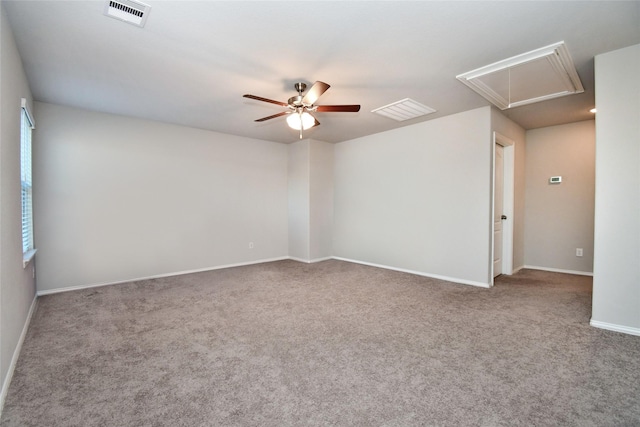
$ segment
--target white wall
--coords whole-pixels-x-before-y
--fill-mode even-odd
[[[492,147],[490,107],[482,108],[432,120],[337,144],[335,148],[335,180],[333,252],[336,257],[395,268],[470,284],[488,286],[490,282]]]
[[[640,335],[640,81],[640,44],[630,47],[595,56],[596,100],[596,178],[594,280],[592,317],[591,325]]]
[[[282,144],[233,136],[197,129],[81,110],[44,103],[36,103],[37,128],[34,136],[35,230],[38,240],[38,291],[45,291],[78,286],[125,281],[140,278],[283,257],[287,257],[287,147]]]
[[[332,235],[333,223],[334,174],[334,144],[320,141],[312,140],[310,147],[310,251],[309,256],[311,261],[329,258],[333,255]]]
[[[590,120],[575,123],[530,130],[526,134],[527,153],[526,158],[526,191],[525,264],[530,267],[590,274],[593,270],[593,242],[595,191],[595,122]],[[562,182],[558,184],[549,184],[550,176],[562,176]],[[583,257],[576,257],[576,248],[583,248]]]
[[[309,231],[310,201],[309,172],[310,174],[310,139],[305,139],[288,145],[288,228],[288,245],[289,255],[296,260],[307,261],[310,259],[310,236]]]
[[[332,257],[333,194],[333,144],[311,139],[306,139],[289,145],[289,255],[294,259],[305,262],[312,262]]]
[[[35,259],[31,261],[27,268],[23,268],[21,229],[20,140],[21,99],[25,97],[32,106],[32,99],[30,91],[9,23],[5,15],[4,3],[0,3],[0,51],[1,57],[0,68],[0,228],[0,379],[2,386],[0,401],[1,406],[9,383],[12,363],[16,360],[20,342],[35,296],[35,282],[32,276],[35,263]],[[39,236],[35,233],[35,241],[37,246]]]

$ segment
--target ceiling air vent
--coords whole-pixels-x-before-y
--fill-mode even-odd
[[[105,6],[104,11],[104,15],[114,18],[140,27],[144,27],[151,8],[149,5],[137,1],[129,0],[107,0]]]
[[[560,42],[491,64],[463,74],[456,76],[459,80],[484,97],[502,110],[528,104],[568,95],[584,92],[580,79],[564,42]]]
[[[403,121],[412,119],[436,112],[437,111],[433,109],[409,98],[404,99],[373,110],[371,112],[399,121]]]

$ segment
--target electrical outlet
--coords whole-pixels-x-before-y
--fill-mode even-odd
[[[576,256],[578,257],[582,257],[583,255],[583,248],[576,248]]]

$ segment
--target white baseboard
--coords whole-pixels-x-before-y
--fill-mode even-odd
[[[27,333],[30,322],[37,305],[37,296],[35,296],[32,302],[25,321],[22,331],[15,349],[14,350],[10,365],[0,391],[0,415],[1,415],[10,384],[12,379],[17,362]]]
[[[383,265],[339,257],[331,257],[334,259],[349,262],[380,268],[412,274],[436,279],[461,284],[474,286],[478,287],[489,288],[492,286],[489,283],[485,283],[450,277],[426,273],[407,269],[399,268]]]
[[[228,268],[244,266],[284,260],[288,259],[309,264],[333,259],[360,264],[367,265],[374,267],[403,272],[436,279],[462,284],[486,288],[491,288],[490,284],[451,277],[432,274],[406,269],[399,268],[345,258],[332,256],[308,260],[300,258],[288,256],[258,260],[247,262],[230,264],[191,270],[182,271],[142,277],[132,278],[124,280],[105,282],[51,289],[37,291],[37,296],[41,296],[59,293],[112,285],[122,284],[137,281],[154,279],[196,273]]]
[[[287,257],[290,259],[299,262],[311,264],[311,263],[315,263],[333,259],[333,257],[327,257],[319,258],[308,260],[296,257]]]
[[[590,325],[597,328],[628,334],[638,336],[640,336],[640,328],[629,327],[627,326],[614,324],[603,322],[598,321],[591,319],[590,321]]]
[[[150,276],[134,278],[124,280],[81,285],[45,290],[37,290],[37,296],[38,296],[98,287],[132,282],[136,281],[153,279],[222,269],[284,260],[288,259],[309,264],[333,259],[360,264],[418,275],[461,284],[487,288],[492,286],[488,283],[478,282],[452,277],[425,273],[417,271],[361,261],[345,258],[332,256],[309,260],[296,257],[286,256],[273,258],[217,266],[191,270],[182,271]],[[537,266],[525,265],[514,269],[512,274],[514,274],[523,268],[578,275],[593,276],[593,272],[587,272],[543,267]]]
[[[539,270],[553,272],[563,273],[568,274],[588,276],[593,276],[593,272],[578,271],[572,270],[560,269],[544,267],[536,266],[526,265],[520,268]]]
[[[515,274],[524,268],[525,268],[524,266],[520,266],[515,268],[512,270],[512,275]]]
[[[128,283],[132,282],[196,273],[228,268],[244,266],[284,260],[290,259],[299,262],[311,264],[328,260],[333,259],[360,264],[418,275],[456,283],[487,288],[491,287],[490,284],[444,276],[436,275],[405,269],[397,268],[389,266],[332,256],[308,260],[296,257],[286,256],[274,258],[258,260],[247,262],[223,265],[198,269],[167,273],[163,274],[134,278],[123,280],[80,285],[37,291],[37,296],[41,296],[98,287]]]
[[[37,296],[40,296],[78,290],[106,286],[133,282],[137,281],[161,278],[196,273],[210,271],[227,268],[238,267],[290,259],[292,257],[284,256],[281,257],[251,261],[247,262],[230,264],[204,268],[200,269],[188,270],[144,277],[132,278],[124,280],[81,285],[37,291]]]

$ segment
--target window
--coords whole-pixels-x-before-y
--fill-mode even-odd
[[[21,161],[21,195],[22,217],[23,267],[25,267],[35,254],[33,227],[32,192],[32,155],[31,151],[32,144],[31,139],[34,126],[34,121],[28,109],[26,99],[22,99],[21,126],[21,149],[20,153]]]

